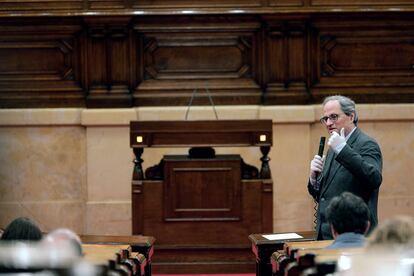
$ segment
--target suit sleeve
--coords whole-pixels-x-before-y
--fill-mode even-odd
[[[367,186],[373,190],[379,188],[381,184],[382,180],[382,155],[380,149],[378,145],[375,141],[369,140],[364,143],[359,149],[359,151],[354,150],[353,148],[348,145],[345,146],[336,158],[337,161],[352,173],[355,177],[361,181],[361,183],[366,183]]]

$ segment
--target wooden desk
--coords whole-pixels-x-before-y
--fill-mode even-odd
[[[252,250],[256,258],[256,276],[268,276],[272,275],[271,263],[270,258],[273,252],[278,250],[282,250],[285,243],[291,241],[310,241],[315,239],[315,232],[311,231],[304,232],[295,232],[304,238],[299,239],[289,240],[269,240],[263,237],[264,234],[253,234],[249,235],[249,239],[251,242]]]
[[[157,273],[252,273],[255,264],[250,252],[250,244],[246,237],[252,233],[271,232],[273,225],[273,184],[270,171],[268,154],[272,143],[272,120],[217,120],[209,121],[130,121],[130,145],[135,155],[135,167],[132,176],[132,234],[150,235],[157,237],[156,253],[153,270]],[[155,147],[186,147],[191,149],[187,155],[164,155],[160,163],[148,168],[144,173],[142,169],[142,151]],[[245,163],[239,154],[216,155],[213,147],[253,147],[260,147],[262,165],[260,169]]]
[[[307,254],[315,254],[316,256],[316,262],[331,261],[335,261],[341,256],[347,256],[360,255],[365,253],[365,249],[363,248],[350,248],[330,249],[326,249],[322,248],[324,249],[300,249],[299,248],[297,257],[299,257],[303,256]]]
[[[131,250],[130,245],[126,244],[82,244],[82,247],[84,255],[84,259],[89,262],[95,265],[107,265],[109,260],[117,261],[117,253],[119,253],[123,250]]]

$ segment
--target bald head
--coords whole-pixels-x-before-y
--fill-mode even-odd
[[[69,229],[65,228],[60,228],[54,230],[46,235],[45,240],[46,242],[58,244],[60,242],[65,242],[69,241],[75,248],[79,255],[80,256],[82,256],[82,243],[80,238],[76,233]]]

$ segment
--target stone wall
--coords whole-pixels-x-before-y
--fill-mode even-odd
[[[186,107],[143,107],[126,109],[88,109],[76,108],[54,109],[0,109],[0,201],[0,228],[18,216],[26,216],[34,219],[45,232],[58,227],[69,227],[82,234],[103,234],[126,235],[131,234],[131,184],[133,152],[129,147],[129,120],[183,120],[186,112]],[[327,135],[319,121],[321,106],[317,105],[301,106],[217,106],[216,110],[220,119],[272,119],[274,123],[273,147],[269,155],[274,184],[274,232],[311,230],[313,221],[313,201],[307,193],[306,185],[309,172],[309,162],[317,151],[320,135]],[[412,161],[414,157],[414,104],[362,104],[357,106],[360,119],[359,127],[378,140],[382,150],[384,165],[382,186],[380,191],[379,208],[379,221],[398,214],[414,215],[414,193]],[[186,153],[187,148],[159,149],[144,149],[144,169],[157,163],[164,154]],[[217,153],[240,153],[247,163],[259,166],[261,154],[258,148],[216,148]],[[215,119],[212,107],[192,107],[188,120]]]

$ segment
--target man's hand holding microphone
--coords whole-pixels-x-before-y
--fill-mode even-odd
[[[322,171],[324,165],[325,157],[324,155],[323,157],[323,150],[325,139],[325,137],[321,137],[321,138],[318,155],[315,155],[310,165],[310,180],[312,185],[316,185],[316,180],[318,176]],[[334,150],[334,152],[338,154],[343,148],[346,145],[345,130],[346,129],[342,128],[339,135],[336,131],[333,131],[328,141],[328,145]]]
[[[310,180],[312,184],[316,183],[316,180],[318,176],[322,171],[324,163],[325,157],[324,155],[323,157],[316,154],[311,162],[310,167],[311,174],[310,172]]]

